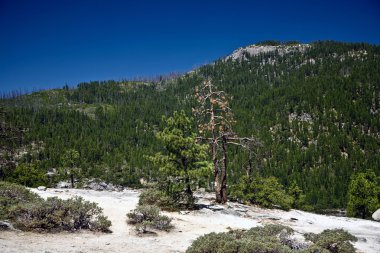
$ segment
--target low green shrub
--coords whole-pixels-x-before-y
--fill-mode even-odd
[[[33,193],[24,187],[23,186],[12,183],[1,181],[0,184],[0,219],[8,219],[9,217],[9,208],[15,205],[22,203],[27,203],[42,200],[37,194]]]
[[[262,227],[254,227],[250,229],[244,233],[244,237],[259,238],[267,237],[276,236],[283,232],[289,235],[293,234],[295,232],[292,228],[285,226],[277,224],[269,224]]]
[[[106,217],[102,215],[102,209],[96,205],[98,204],[87,201],[80,197],[76,197],[68,200],[63,200],[56,197],[45,200],[21,185],[5,182],[0,182],[0,219],[8,219],[17,229],[28,231],[74,231],[80,229],[89,229],[95,231],[110,232],[109,228],[112,224]]]
[[[145,190],[140,194],[138,205],[155,205],[162,209],[163,210],[171,211],[175,209],[175,204],[173,200],[162,191],[159,190],[154,188],[150,188]]]
[[[135,230],[139,233],[145,233],[152,229],[162,230],[169,231],[172,227],[171,223],[172,219],[164,215],[160,215],[160,207],[153,205],[142,205],[133,210],[127,214],[128,219],[128,223],[135,225]]]
[[[292,206],[294,199],[288,195],[284,189],[283,185],[280,184],[277,178],[273,177],[264,178],[262,177],[257,177],[252,179],[245,177],[243,177],[239,184],[233,186],[230,193],[231,198],[259,205],[263,207],[270,208],[278,207],[285,210],[289,210]]]
[[[95,231],[110,232],[109,227],[111,226],[111,222],[106,217],[102,215],[102,209],[96,205],[98,204],[87,201],[80,197],[76,197],[68,200],[63,200],[55,197],[45,200],[40,200],[28,203],[24,203],[12,206],[9,211],[10,219],[14,222],[14,226],[19,229],[26,231],[51,231],[56,232],[64,230],[67,231],[73,231],[83,229],[89,229]]]
[[[331,230],[324,230],[321,234],[316,234],[310,233],[305,235],[306,239],[311,241],[315,244],[310,248],[311,252],[318,252],[317,249],[324,249],[329,251],[327,252],[338,253],[354,253],[355,249],[350,241],[357,242],[357,238],[346,231],[339,229],[335,229]]]
[[[97,218],[90,223],[90,230],[95,231],[103,232],[105,233],[109,233],[112,231],[109,229],[112,224],[110,220],[108,220],[108,217],[103,215],[98,215]]]
[[[241,241],[241,245],[239,248],[238,253],[287,253],[294,252],[287,246],[282,244],[273,238],[271,239],[273,240],[251,240],[245,239]]]
[[[357,239],[347,232],[342,230],[326,230],[319,234],[306,234],[305,239],[310,240],[314,244],[304,244],[302,248],[296,247],[300,242],[290,237],[293,232],[291,228],[280,225],[267,225],[263,227],[254,227],[247,231],[236,230],[225,233],[211,233],[197,238],[187,250],[186,253],[289,253],[293,252],[316,253],[353,253],[355,250],[349,241],[354,241]]]
[[[187,250],[186,252],[189,253],[233,253],[238,252],[238,247],[239,249],[240,244],[232,233],[210,233],[197,238]]]
[[[186,253],[220,253],[224,252],[231,253],[283,253],[292,252],[288,246],[282,243],[279,237],[280,233],[292,233],[293,231],[291,228],[280,225],[267,225],[263,227],[255,227],[247,231],[240,231],[238,230],[225,233],[212,233],[202,236],[195,240],[191,246],[187,249]]]

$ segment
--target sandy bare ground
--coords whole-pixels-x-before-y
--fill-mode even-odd
[[[228,229],[247,228],[270,222],[279,223],[290,226],[300,233],[311,232],[320,232],[325,229],[342,228],[359,237],[359,241],[355,245],[359,252],[380,252],[380,223],[376,222],[349,218],[342,218],[313,214],[295,210],[287,212],[278,210],[270,210],[233,204],[224,206],[225,210],[215,211],[207,209],[202,209],[198,211],[193,211],[186,215],[178,213],[167,213],[173,220],[174,229],[170,233],[162,232],[155,236],[153,235],[140,237],[136,235],[132,227],[126,223],[126,213],[135,208],[138,201],[138,191],[126,190],[122,192],[112,192],[72,189],[66,190],[49,189],[45,192],[34,190],[43,197],[57,196],[64,199],[76,196],[81,196],[87,200],[97,202],[104,210],[105,215],[112,221],[111,234],[94,233],[86,231],[71,233],[43,234],[27,232],[18,232],[6,231],[0,232],[0,252],[7,253],[13,252],[54,253],[73,252],[77,253],[84,252],[124,252],[128,253],[137,252],[184,252],[194,239],[206,233],[227,231]],[[210,204],[207,198],[202,200],[206,204]],[[244,212],[236,212],[240,209],[244,209]]]

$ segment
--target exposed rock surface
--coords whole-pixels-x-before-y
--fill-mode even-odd
[[[137,207],[139,192],[127,189],[120,192],[114,191],[100,191],[77,189],[58,190],[49,188],[45,191],[32,190],[44,198],[56,196],[60,198],[65,199],[76,196],[80,196],[87,200],[98,203],[112,223],[111,229],[114,233],[108,234],[102,234],[85,231],[74,233],[67,233],[45,234],[25,232],[0,231],[0,252],[5,253],[21,252],[38,253],[47,251],[59,253],[98,252],[115,253],[119,252],[128,253],[136,252],[149,253],[184,252],[194,239],[202,235],[212,232],[226,232],[232,229],[241,229],[246,230],[252,227],[264,224],[281,224],[292,227],[297,232],[294,236],[281,238],[295,249],[305,247],[303,239],[303,233],[319,233],[326,229],[343,228],[360,239],[355,245],[359,252],[372,253],[378,253],[380,246],[380,222],[342,217],[338,217],[315,214],[296,210],[286,211],[260,208],[256,206],[249,206],[233,202],[223,205],[224,209],[212,210],[207,207],[216,205],[212,193],[197,194],[202,209],[190,211],[185,215],[178,212],[163,213],[173,219],[174,228],[170,233],[158,231],[157,236],[137,237],[133,227],[126,222],[126,214]],[[248,210],[242,213],[237,209]],[[226,214],[227,211],[235,215]]]
[[[378,221],[380,222],[380,209],[378,209],[378,210],[374,212],[372,216],[373,220]]]
[[[57,183],[56,187],[59,188],[70,188],[71,186],[71,184],[67,182],[62,181],[58,183]]]
[[[110,183],[108,184],[105,182],[100,182],[90,181],[82,187],[85,189],[90,189],[98,191],[122,191],[123,189],[123,187],[114,185]]]
[[[81,188],[85,189],[89,189],[97,191],[123,191],[124,187],[120,186],[114,185],[111,183],[101,182],[97,182],[94,180],[88,180]],[[55,186],[58,188],[71,188],[71,183],[63,181],[61,181]]]
[[[276,52],[281,56],[294,52],[303,52],[307,50],[310,46],[309,44],[298,44],[296,45],[280,45],[276,46],[266,45],[252,45],[244,47],[242,47],[236,50],[230,55],[225,58],[226,60],[231,59],[235,61],[236,60],[245,60],[247,59],[246,55],[253,56],[254,56],[267,53]]]
[[[39,186],[37,189],[40,191],[46,191],[47,188],[44,186]]]
[[[11,223],[5,220],[4,221],[0,221],[0,230],[12,230],[17,231],[19,230],[15,229]]]

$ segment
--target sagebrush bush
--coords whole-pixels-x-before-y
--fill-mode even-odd
[[[284,245],[277,241],[273,238],[272,240],[249,240],[247,239],[241,240],[240,246],[238,251],[235,252],[242,253],[289,253],[293,252],[288,246]]]
[[[22,203],[28,203],[43,200],[37,194],[33,193],[24,187],[23,186],[12,183],[1,181],[0,184],[0,219],[8,219],[9,213],[9,208],[15,205]]]
[[[280,225],[268,225],[263,227],[255,227],[247,231],[242,231],[238,230],[225,233],[212,233],[202,236],[195,240],[191,246],[187,249],[186,253],[219,253],[223,252],[232,253],[273,253],[284,253],[291,252],[291,250],[287,245],[283,244],[279,238],[279,233],[292,233],[293,231],[291,228]]]
[[[102,209],[96,205],[98,204],[87,201],[80,197],[76,197],[68,200],[63,200],[56,197],[45,200],[40,197],[23,186],[6,182],[0,182],[0,219],[9,219],[16,228],[27,231],[74,231],[80,229],[88,229],[96,231],[110,232],[109,228],[112,224],[106,217],[102,215]]]
[[[112,224],[110,220],[108,220],[108,217],[103,215],[98,215],[96,219],[91,222],[90,223],[90,230],[94,231],[98,231],[108,233],[112,231],[109,229]]]
[[[52,231],[56,232],[64,230],[67,231],[73,231],[83,229],[88,229],[96,231],[110,232],[109,227],[111,226],[111,222],[106,217],[102,215],[102,209],[96,205],[98,204],[87,201],[80,197],[76,197],[68,200],[63,200],[56,197],[45,200],[40,200],[28,203],[22,203],[12,206],[9,211],[9,217],[14,223],[15,227],[27,231]]]
[[[164,210],[170,211],[175,209],[175,204],[173,200],[162,191],[159,190],[154,188],[150,188],[145,190],[140,194],[138,205],[155,205]]]
[[[352,245],[349,241],[353,241],[357,239],[350,234],[342,230],[326,230],[319,234],[307,234],[304,238],[311,241],[315,244],[305,244],[301,251],[299,248],[291,248],[298,242],[289,237],[293,232],[291,228],[280,225],[267,225],[263,227],[254,227],[247,231],[236,230],[225,233],[211,233],[197,238],[187,250],[186,253],[289,253],[293,252],[316,253],[353,253],[355,251]],[[289,240],[293,240],[290,244]],[[285,240],[282,238],[288,238]]]
[[[239,241],[237,241],[235,236],[231,233],[214,233],[214,232],[202,236],[196,239],[192,244],[186,251],[188,253],[206,253],[204,252],[211,253],[234,253],[238,252],[240,245]]]
[[[149,231],[149,229],[153,229],[169,231],[172,227],[171,223],[172,219],[164,215],[160,215],[160,207],[153,205],[141,205],[127,214],[128,219],[128,223],[135,225],[135,228],[138,233],[145,233]]]
[[[283,232],[289,234],[293,234],[294,230],[292,228],[285,226],[277,224],[269,224],[262,227],[254,227],[245,232],[244,235],[246,237],[250,237],[255,238],[276,236]]]
[[[346,231],[342,229],[335,229],[331,230],[324,230],[321,234],[316,234],[310,233],[305,235],[306,239],[311,241],[315,244],[310,248],[311,252],[317,252],[317,249],[324,249],[334,253],[354,253],[355,249],[350,241],[357,242],[357,238]]]

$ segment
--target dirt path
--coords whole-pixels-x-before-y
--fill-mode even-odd
[[[112,221],[111,234],[87,232],[48,234],[42,234],[26,232],[0,232],[0,252],[5,253],[15,252],[46,253],[61,253],[72,252],[76,253],[105,252],[109,253],[116,252],[152,252],[156,253],[177,252],[184,252],[194,239],[206,233],[226,231],[230,228],[249,228],[267,222],[275,222],[291,226],[300,232],[320,232],[324,229],[331,228],[343,228],[360,237],[360,241],[354,245],[362,252],[371,253],[379,252],[380,246],[380,223],[355,219],[333,217],[313,214],[294,210],[287,212],[276,210],[271,210],[249,207],[244,214],[245,218],[219,211],[214,212],[208,209],[204,209],[184,215],[177,213],[168,213],[173,219],[174,230],[169,233],[161,232],[156,236],[146,236],[140,237],[135,234],[132,227],[126,223],[126,213],[135,208],[138,201],[139,192],[131,190],[120,192],[101,192],[89,190],[63,190],[49,189],[44,192],[33,190],[43,197],[57,196],[64,199],[76,196],[81,196],[87,200],[97,202],[104,210],[105,215]],[[297,218],[292,222],[290,218]]]

